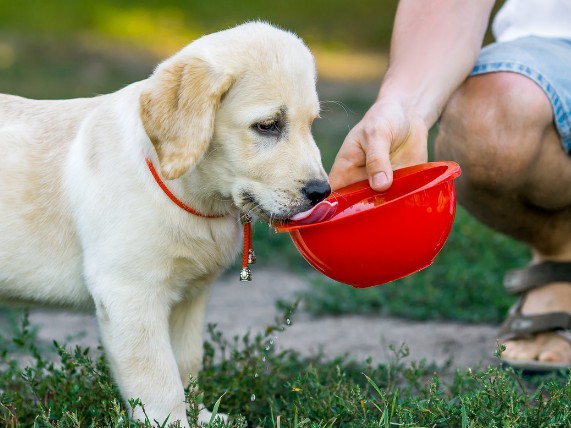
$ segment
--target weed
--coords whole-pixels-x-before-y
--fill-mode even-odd
[[[307,359],[290,350],[276,351],[273,340],[289,324],[285,321],[293,316],[294,304],[263,333],[227,339],[213,325],[209,326],[209,338],[207,342],[200,391],[196,387],[196,380],[191,380],[187,393],[190,420],[196,420],[201,403],[210,405],[214,413],[223,412],[231,415],[231,421],[225,426],[236,428],[250,426],[290,428],[295,427],[469,427],[496,426],[525,427],[531,426],[564,427],[571,425],[571,373],[525,379],[511,369],[488,368],[482,371],[457,371],[449,381],[444,381],[448,376],[432,364],[409,362],[406,347],[393,348],[394,358],[391,364],[373,366],[370,361],[356,362],[343,357],[329,360],[321,356]],[[12,342],[0,342],[0,364],[4,369],[0,374],[0,427],[147,427],[166,426],[162,421],[133,422],[112,381],[102,353],[79,348],[69,351],[57,343],[52,344],[58,358],[56,363],[38,351],[32,329],[25,317]],[[224,423],[214,418],[209,427],[223,427]],[[138,400],[131,400],[131,406],[145,406]],[[9,356],[8,348],[16,352],[14,357]]]

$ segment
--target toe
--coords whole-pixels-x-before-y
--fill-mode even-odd
[[[530,339],[522,339],[506,341],[505,344],[506,349],[502,354],[504,358],[519,361],[536,361],[556,363],[571,363],[571,344],[567,341],[555,333],[544,333]]]
[[[547,350],[540,353],[538,360],[542,362],[557,363],[563,362],[563,356],[559,353],[551,350]]]
[[[550,333],[544,336],[546,340],[542,351],[539,354],[538,359],[539,361],[556,363],[571,363],[571,344],[555,333]]]
[[[506,358],[514,360],[535,360],[538,354],[536,345],[533,340],[523,339],[518,340],[506,341],[505,344],[506,348],[502,355]]]

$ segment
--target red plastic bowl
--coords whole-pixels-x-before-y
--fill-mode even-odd
[[[326,221],[306,225],[286,224],[277,228],[278,232],[289,232],[294,243],[301,254],[313,267],[332,279],[359,288],[369,287],[386,283],[409,275],[429,266],[443,246],[450,232],[455,215],[456,201],[453,179],[461,175],[460,167],[455,162],[432,162],[395,170],[393,184],[386,192],[377,192],[371,189],[367,181],[359,182],[339,190],[326,199],[339,202],[334,216]]]

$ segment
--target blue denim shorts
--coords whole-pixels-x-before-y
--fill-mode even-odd
[[[551,102],[554,114],[554,122],[561,139],[562,147],[571,155],[571,40],[530,36],[506,42],[494,43],[485,47],[482,51],[470,75],[478,75],[487,73],[504,71],[517,73],[526,76],[534,81],[544,90]]]

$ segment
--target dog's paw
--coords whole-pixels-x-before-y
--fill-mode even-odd
[[[208,424],[211,420],[212,416],[212,412],[209,411],[204,405],[200,405],[199,409],[200,408],[197,422],[199,426],[202,426]],[[218,419],[222,420],[225,424],[228,422],[228,415],[221,413],[217,413],[214,419]]]

